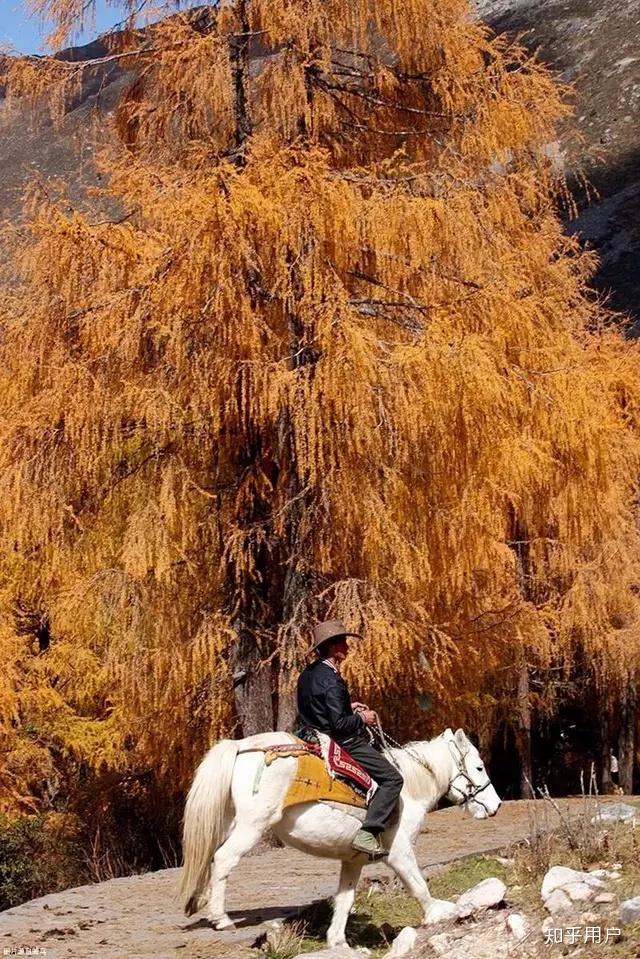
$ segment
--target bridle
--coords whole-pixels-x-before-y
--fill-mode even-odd
[[[464,765],[464,755],[454,740],[448,740],[449,749],[457,769],[457,773],[449,783],[448,792],[455,791],[460,795],[460,805],[473,800],[485,810],[488,818],[491,814],[486,805],[478,796],[492,784],[488,775],[486,782],[478,786],[473,781],[467,772]],[[402,745],[383,731],[377,712],[376,715],[376,730],[384,748],[390,745],[401,750],[430,773],[436,779],[435,774],[430,764],[415,752],[407,745]],[[458,778],[463,778],[470,788],[465,790],[454,784]],[[452,747],[457,751],[456,755]]]
[[[487,776],[486,782],[477,787],[467,772],[464,765],[464,755],[454,740],[448,740],[449,750],[458,770],[449,785],[449,792],[454,790],[458,792],[461,798],[460,804],[468,802],[472,800],[478,803],[485,811],[488,817],[491,815],[487,807],[482,800],[477,798],[481,792],[491,786],[491,779]],[[471,788],[464,790],[455,784],[456,780],[462,777]],[[453,746],[457,752],[457,756],[452,748]]]

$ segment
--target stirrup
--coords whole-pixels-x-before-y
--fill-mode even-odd
[[[359,830],[351,844],[351,848],[360,853],[367,855],[370,861],[376,861],[388,856],[388,850],[384,849],[377,838],[364,830]],[[359,843],[357,840],[360,835],[363,840]]]

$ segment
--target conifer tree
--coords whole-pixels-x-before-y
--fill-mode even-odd
[[[292,687],[315,619],[337,615],[368,636],[350,667],[355,687],[398,731],[423,737],[458,722],[486,734],[500,710],[510,716],[525,738],[531,715],[530,673],[586,657],[596,681],[632,670],[638,654],[638,353],[587,288],[595,261],[563,232],[556,208],[561,184],[547,149],[567,108],[551,73],[519,46],[473,20],[466,0],[239,0],[168,17],[143,32],[132,27],[112,39],[112,57],[132,71],[99,160],[105,186],[88,207],[35,184],[26,198],[23,221],[7,230],[0,352],[0,523],[3,678],[0,698],[6,751],[5,795],[28,798],[19,757],[47,765],[51,748],[98,768],[130,769],[145,764],[184,783],[212,738],[289,725],[293,717]],[[6,58],[2,76],[10,109],[46,102],[55,122],[81,88],[84,67],[58,58]],[[54,0],[44,6],[66,36],[87,5]]]

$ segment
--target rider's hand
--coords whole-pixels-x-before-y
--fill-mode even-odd
[[[366,726],[375,725],[376,721],[376,716],[375,712],[369,709],[364,710],[360,711],[359,716],[360,714]]]
[[[357,711],[367,710],[369,708],[366,704],[358,702],[352,702],[351,705],[352,710]]]

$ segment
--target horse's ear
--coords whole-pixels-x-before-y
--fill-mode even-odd
[[[460,750],[463,756],[467,753],[469,749],[469,742],[463,730],[460,727],[456,732],[454,737],[456,744]]]

